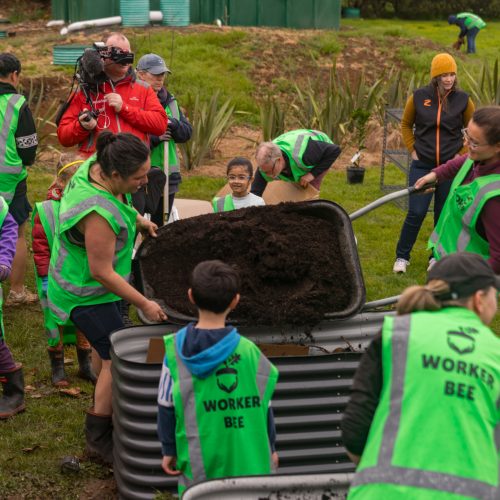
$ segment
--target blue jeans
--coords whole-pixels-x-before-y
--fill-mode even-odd
[[[428,194],[414,194],[409,196],[409,205],[408,210],[397,245],[396,252],[396,257],[410,261],[410,254],[428,210],[432,199],[433,193]],[[436,225],[450,189],[452,180],[439,183],[436,187],[434,203],[434,225]],[[417,180],[429,173],[434,166],[425,163],[419,160],[413,160],[410,165],[409,178],[409,186],[413,186]]]
[[[467,31],[466,35],[467,39],[467,53],[476,53],[476,46],[475,41],[476,37],[480,30],[477,28],[472,28]]]

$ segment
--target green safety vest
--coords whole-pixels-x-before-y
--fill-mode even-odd
[[[276,138],[272,142],[278,145],[283,153],[288,157],[293,178],[280,174],[276,178],[288,182],[297,182],[305,175],[313,169],[316,165],[306,165],[303,161],[303,156],[308,144],[309,140],[324,142],[333,144],[330,138],[324,133],[319,131],[306,129],[298,129],[283,134]],[[262,177],[268,182],[276,180],[260,170]]]
[[[212,200],[212,204],[214,212],[223,212],[235,210],[235,208],[232,195],[229,194],[224,197],[216,197]]]
[[[0,230],[2,226],[9,211],[8,205],[5,199],[0,196]],[[3,312],[3,288],[0,283],[0,340],[4,338],[4,333]]]
[[[75,227],[77,223],[92,212],[96,212],[106,220],[116,235],[115,257],[113,263],[114,271],[128,281],[130,275],[133,244],[135,238],[137,213],[132,205],[130,195],[126,194],[126,203],[121,202],[108,192],[96,188],[89,181],[89,170],[96,160],[95,154],[81,165],[66,187],[60,203],[59,218],[50,265],[48,292],[49,306],[58,324],[66,324],[73,307],[107,303],[121,300],[118,296],[110,292],[91,276],[86,249],[70,240],[69,230]]]
[[[474,28],[483,29],[486,25],[486,23],[478,16],[472,13],[464,12],[457,14],[456,18],[464,19],[465,26],[469,29]]]
[[[169,154],[168,163],[169,174],[180,172],[180,164],[175,141],[173,139],[168,142],[168,150]],[[161,142],[151,150],[150,159],[151,157],[151,165],[158,167],[163,170],[164,166],[164,143]],[[168,116],[180,120],[180,115],[179,108],[176,100],[174,99],[164,108]]]
[[[349,500],[406,498],[414,500],[445,500],[470,498],[495,500],[498,493],[499,460],[495,442],[495,431],[500,423],[500,411],[498,405],[500,394],[500,340],[471,310],[460,307],[447,307],[435,312],[420,311],[412,314],[385,318],[382,334],[383,387],[364,451],[350,490]]]
[[[25,102],[24,96],[17,94],[4,94],[0,96],[0,121],[1,125],[0,152],[0,195],[10,204],[14,196],[15,191],[18,184],[27,177],[27,172],[17,151],[15,136],[18,124],[20,109]]]
[[[183,472],[179,479],[179,496],[191,485],[208,479],[246,475],[270,474],[272,470],[271,453],[267,428],[268,407],[278,378],[278,371],[252,342],[242,336],[232,355],[207,377],[202,379],[191,374],[180,358],[175,345],[175,335],[166,335],[164,339],[167,362],[173,382],[172,394],[176,419],[177,468]]]
[[[439,260],[445,255],[461,251],[476,253],[487,259],[490,255],[489,244],[477,231],[476,224],[485,203],[491,198],[500,196],[500,174],[494,174],[478,177],[472,182],[465,185],[461,185],[473,165],[473,160],[468,159],[461,168],[454,179],[437,225],[429,239],[428,248],[432,249],[434,257]]]
[[[34,209],[32,215],[32,231],[33,229],[35,216],[38,214],[51,251],[52,251],[54,238],[56,231],[56,225],[59,215],[59,210],[60,202],[55,200],[45,200],[47,201],[35,203]],[[37,274],[35,265],[35,280],[44,318],[44,326],[49,347],[55,347],[59,344],[60,338],[59,328],[49,308],[46,294],[43,291],[42,278]],[[68,320],[68,324],[64,326],[63,335],[63,344],[76,344],[76,329],[72,322]]]

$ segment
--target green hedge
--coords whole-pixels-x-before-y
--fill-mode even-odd
[[[345,6],[355,6],[361,8],[361,15],[364,17],[396,17],[410,19],[446,19],[448,15],[464,11],[474,12],[487,20],[500,18],[500,0],[456,0],[452,1],[442,0],[367,0],[360,1],[354,0],[348,0],[344,2]]]

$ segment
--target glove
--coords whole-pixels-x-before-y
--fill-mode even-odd
[[[2,282],[6,280],[9,276],[11,271],[11,268],[8,266],[4,265],[0,265],[0,282]]]
[[[173,117],[169,117],[168,120],[168,127],[167,125],[168,130],[173,131],[174,131],[178,128],[180,123],[179,120]]]
[[[48,286],[48,276],[45,276],[41,278],[42,282],[42,291],[45,295],[47,294]]]
[[[170,141],[172,138],[171,133],[167,128],[167,131],[163,134],[160,137],[159,135],[159,139],[161,142]]]

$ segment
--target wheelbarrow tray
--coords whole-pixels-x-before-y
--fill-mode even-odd
[[[332,223],[338,230],[338,245],[336,258],[340,260],[346,275],[350,281],[349,285],[352,292],[347,301],[347,305],[339,310],[328,312],[324,315],[324,319],[344,319],[355,315],[361,310],[365,302],[366,292],[350,217],[341,206],[333,202],[325,200],[314,200],[306,202],[288,204],[287,209],[302,215],[318,218]],[[177,310],[161,298],[155,296],[154,290],[151,284],[152,274],[151,269],[155,266],[144,266],[148,256],[148,240],[142,243],[137,252],[134,273],[137,287],[146,297],[159,303],[169,318],[169,321],[181,324],[196,320],[194,317]],[[222,220],[238,220],[244,217],[247,209],[242,209],[234,211],[201,216],[214,218],[209,222],[215,226]],[[162,227],[158,231],[158,237],[167,238],[175,225],[185,222],[181,220]],[[230,321],[234,324],[244,325],[245,321],[229,317]],[[251,210],[266,210],[266,207],[258,207]],[[154,273],[161,273],[162,269],[154,268]],[[141,320],[148,323],[140,312],[139,313]],[[149,267],[150,276],[146,275]],[[197,217],[189,219],[193,221]],[[186,293],[188,285],[186,281]]]

